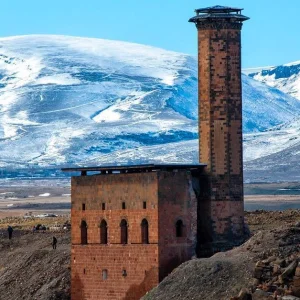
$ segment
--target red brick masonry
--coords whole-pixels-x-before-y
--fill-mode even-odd
[[[188,170],[173,172],[162,171],[145,173],[121,174],[111,174],[75,177],[72,178],[72,256],[71,264],[72,274],[72,300],[87,299],[138,299],[155,286],[178,265],[189,259],[195,254],[197,227],[197,200],[192,185],[192,176]],[[100,224],[103,219],[108,223],[108,245],[100,244]],[[149,226],[149,244],[142,244],[141,223],[143,219],[147,219]],[[122,245],[120,223],[122,219],[126,219],[128,226],[128,244]],[[83,219],[87,224],[88,245],[81,245],[81,223]],[[176,237],[176,223],[179,219],[183,221],[183,237]],[[107,279],[103,279],[103,270],[107,270]],[[102,203],[105,203],[105,210],[102,210]],[[126,208],[121,208],[124,201]]]
[[[199,149],[200,161],[207,164],[207,173],[208,179],[206,191],[200,197],[199,214],[203,222],[202,228],[207,236],[203,242],[212,242],[216,244],[225,244],[229,242],[239,241],[244,236],[243,177],[242,141],[242,101],[241,78],[241,24],[227,22],[217,21],[200,22],[196,24],[198,29],[199,95]]]

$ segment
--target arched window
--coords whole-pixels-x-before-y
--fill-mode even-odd
[[[127,221],[124,219],[123,219],[120,224],[121,230],[121,244],[127,244],[128,242],[128,230]]]
[[[149,244],[149,230],[148,221],[145,219],[143,219],[141,223],[141,229],[142,243],[145,244]]]
[[[183,226],[184,228],[182,220],[179,220],[177,221],[175,227],[176,225],[176,237],[183,237]]]
[[[86,221],[82,220],[81,225],[81,244],[86,244],[88,243],[87,238],[87,225]]]
[[[107,222],[104,220],[102,220],[100,224],[100,243],[103,244],[107,244],[108,239],[107,234]]]

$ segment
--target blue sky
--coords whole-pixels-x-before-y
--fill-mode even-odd
[[[260,66],[277,65],[293,61],[300,60],[299,16],[300,6],[300,0],[218,0],[214,1],[208,0],[88,0],[53,0],[49,1],[41,0],[9,0],[1,2],[0,19],[0,36],[4,37],[13,35],[34,34],[60,34],[121,40],[151,45],[171,50],[192,54],[196,54],[196,30],[193,24],[188,23],[187,20],[194,15],[194,9],[218,4],[223,5],[242,7],[245,15],[249,16],[251,20],[245,22],[243,30],[243,68]]]

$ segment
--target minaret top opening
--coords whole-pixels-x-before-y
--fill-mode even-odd
[[[197,15],[188,20],[190,21],[188,22],[192,22],[196,23],[208,21],[221,20],[232,23],[239,23],[248,20],[249,18],[241,14],[241,11],[244,9],[239,8],[235,8],[217,5],[217,6],[208,7],[206,8],[196,9],[195,11]]]

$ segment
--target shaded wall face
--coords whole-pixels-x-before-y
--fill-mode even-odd
[[[201,205],[210,213],[210,224],[206,224],[211,231],[210,236],[211,240],[218,241],[231,242],[235,239],[243,236],[243,174],[242,151],[242,110],[241,87],[241,37],[239,24],[232,25],[225,24],[218,24],[219,28],[215,30],[209,23],[202,28],[198,26],[199,52],[199,132],[200,136],[199,145],[200,161],[207,164],[208,187],[209,191],[201,196]]]
[[[139,174],[111,174],[96,176],[72,177],[72,258],[71,263],[72,285],[72,300],[87,299],[138,299],[158,283],[158,212],[157,189],[157,173],[143,173]],[[141,223],[143,219],[147,219],[149,226],[149,244],[142,244]],[[128,223],[128,244],[121,245],[121,230],[120,223],[124,218]],[[103,219],[107,224],[108,244],[100,244],[100,224]],[[87,224],[87,245],[81,245],[81,231],[80,224],[83,219]],[[103,270],[107,270],[107,279],[103,279]],[[82,287],[79,291],[77,282]]]
[[[158,213],[159,219],[159,254],[160,280],[161,280],[180,264],[192,258],[195,253],[197,240],[197,199],[193,187],[192,177],[190,173],[186,171],[180,171],[176,172],[159,172],[158,181],[159,209]],[[181,237],[176,236],[176,224],[180,219],[183,223],[183,229]]]

